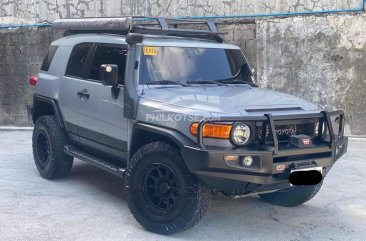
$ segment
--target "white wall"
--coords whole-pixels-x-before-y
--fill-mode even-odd
[[[249,14],[259,14],[285,12],[304,11],[309,11],[359,8],[361,4],[361,0],[220,0],[121,0],[21,0],[0,0],[0,24],[23,23],[31,23],[49,21],[59,18],[96,16],[146,15],[155,16],[177,16],[218,15]]]

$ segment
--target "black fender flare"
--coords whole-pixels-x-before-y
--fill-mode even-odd
[[[132,143],[134,142],[134,133],[136,133],[136,130],[141,130],[157,134],[165,137],[170,139],[171,140],[181,149],[185,146],[196,146],[198,145],[183,134],[175,130],[164,127],[151,124],[142,122],[138,122],[133,126],[132,130],[131,141],[129,150],[131,150]]]
[[[38,113],[39,103],[46,103],[52,106],[57,122],[57,123],[59,127],[64,129],[65,128],[65,124],[57,101],[53,99],[39,95],[35,94],[33,94],[33,98],[32,117],[33,122],[35,125],[38,116],[37,113]]]

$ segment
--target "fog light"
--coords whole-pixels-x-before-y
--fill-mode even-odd
[[[241,164],[242,166],[249,167],[253,164],[253,160],[252,156],[246,156],[242,159]]]
[[[228,155],[224,157],[225,162],[226,161],[230,161],[228,162],[233,161],[238,161],[239,160],[239,156],[235,155]]]

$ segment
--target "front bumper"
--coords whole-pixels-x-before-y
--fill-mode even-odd
[[[290,186],[288,179],[291,170],[295,164],[305,166],[314,165],[319,167],[323,167],[323,175],[325,175],[339,158],[347,152],[348,138],[343,136],[343,112],[339,112],[342,117],[340,125],[342,128],[342,138],[339,138],[335,135],[329,118],[330,114],[338,114],[338,112],[329,113],[323,112],[324,117],[329,126],[331,137],[329,142],[315,141],[312,147],[301,148],[289,145],[282,145],[275,141],[273,146],[265,146],[233,148],[206,147],[202,145],[198,147],[185,146],[181,151],[182,156],[190,171],[195,174],[198,178],[208,186],[227,193],[246,193],[281,189]],[[238,161],[227,161],[223,158],[228,155],[236,155],[241,157],[248,156],[252,156],[254,160],[253,165],[249,168],[238,164]],[[275,126],[275,120],[271,119],[268,121]],[[202,144],[202,137],[197,142]]]

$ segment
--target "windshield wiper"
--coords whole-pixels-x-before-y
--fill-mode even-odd
[[[180,85],[186,87],[190,86],[188,85],[177,81],[169,80],[160,80],[158,81],[153,81],[147,82],[144,84],[151,85],[169,85],[173,84]]]
[[[211,84],[209,83],[215,84],[221,86],[226,86],[226,84],[218,82],[219,81],[204,80],[199,80],[195,81],[187,81],[188,84]]]
[[[252,72],[248,72],[248,68],[249,68],[247,64],[243,64],[239,69],[235,75],[231,77],[226,79],[214,80],[203,80],[191,81],[187,81],[188,84],[205,84],[209,83],[216,84],[222,86],[227,86],[227,84],[245,84],[249,85],[253,87],[257,87],[259,86],[254,83],[249,81],[242,80],[238,80],[239,76],[243,74],[243,71],[248,77],[248,75],[252,76]]]
[[[259,86],[252,82],[244,80],[238,80],[237,78],[244,73],[246,76],[247,77],[252,77],[253,75],[249,68],[250,67],[246,64],[243,64],[239,69],[237,72],[233,77],[225,79],[217,80],[215,81],[222,83],[239,84],[245,84],[249,85],[253,87],[259,87]]]
[[[217,82],[224,83],[229,84],[227,83],[234,84],[245,84],[249,85],[253,87],[260,87],[254,83],[247,81],[243,80],[229,79],[225,79],[223,80],[217,80]]]

